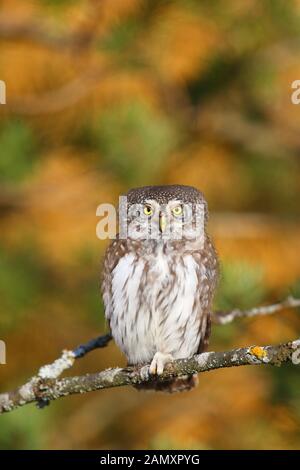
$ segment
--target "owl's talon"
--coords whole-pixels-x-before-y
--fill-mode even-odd
[[[166,364],[173,361],[173,358],[171,354],[166,354],[159,352],[157,352],[154,356],[150,365],[150,369],[149,370],[150,374],[155,375],[155,374],[160,375],[162,375]]]

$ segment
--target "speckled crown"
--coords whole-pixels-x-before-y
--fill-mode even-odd
[[[142,203],[150,199],[157,201],[161,204],[165,204],[172,200],[179,200],[184,203],[201,203],[205,202],[204,194],[194,187],[183,185],[165,185],[163,186],[146,186],[132,189],[125,195],[129,204],[133,204]]]

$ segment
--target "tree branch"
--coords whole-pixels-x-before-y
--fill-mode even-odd
[[[110,341],[112,338],[111,334],[105,334],[107,335],[97,337],[97,338],[91,340],[85,344],[81,345],[74,350],[73,351],[73,352],[75,359],[81,358],[85,356],[88,353],[98,348],[102,348],[106,346]]]
[[[168,365],[162,375],[153,377],[149,372],[149,365],[134,367],[108,369],[97,373],[59,379],[60,375],[74,364],[75,360],[100,347],[105,347],[111,339],[111,335],[107,334],[78,347],[73,351],[63,351],[62,356],[51,364],[41,367],[37,374],[26,383],[17,389],[0,395],[0,413],[8,412],[27,404],[35,402],[41,407],[45,406],[51,401],[65,396],[120,386],[141,384],[142,382],[165,381],[172,377],[178,377],[191,374],[205,372],[221,368],[248,365],[280,365],[286,362],[291,362],[296,365],[300,363],[300,339],[287,343],[283,343],[276,346],[253,346],[222,352],[209,352],[196,355],[188,359],[177,360]],[[295,308],[300,306],[300,299],[289,297],[285,300],[276,304],[252,309],[244,311],[237,309],[230,312],[217,312],[213,314],[213,322],[222,325],[226,324],[237,318],[271,314],[286,308]]]
[[[212,322],[216,324],[224,325],[231,322],[237,318],[243,318],[248,317],[248,318],[256,316],[267,315],[273,314],[282,310],[289,308],[295,308],[300,307],[300,299],[294,298],[293,296],[289,296],[284,300],[275,304],[265,306],[257,307],[251,309],[245,310],[235,309],[229,312],[213,312],[212,317]]]
[[[74,377],[58,379],[50,366],[44,366],[35,377],[15,391],[0,395],[0,413],[8,412],[26,404],[43,400],[55,400],[62,397],[81,393],[85,393],[102,389],[130,385],[135,385],[154,380],[165,381],[172,377],[176,377],[228,367],[233,367],[247,365],[280,365],[285,362],[291,362],[298,365],[300,361],[300,339],[292,342],[275,346],[255,346],[222,352],[211,352],[199,354],[189,359],[177,360],[167,366],[164,372],[161,376],[153,378],[149,372],[149,365],[137,367],[119,368],[108,369],[98,373]],[[72,365],[75,359],[74,354],[69,351],[65,351],[60,359],[56,361],[57,374],[61,372]]]

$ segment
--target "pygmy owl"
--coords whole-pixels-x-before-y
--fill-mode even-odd
[[[126,194],[126,206],[119,212],[120,225],[127,228],[126,235],[117,235],[106,251],[102,287],[105,312],[114,340],[126,356],[130,365],[150,364],[150,373],[156,376],[162,374],[166,364],[174,359],[188,358],[204,350],[208,342],[210,331],[210,312],[218,275],[218,262],[214,247],[206,231],[206,224],[208,216],[207,204],[202,193],[191,186],[172,185],[170,186],[151,186],[132,189]],[[195,377],[173,378],[168,382],[161,382],[154,377],[150,383],[139,387],[173,392],[192,388],[195,384]]]

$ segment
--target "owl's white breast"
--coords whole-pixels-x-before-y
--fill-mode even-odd
[[[199,340],[199,304],[195,303],[198,286],[197,270],[199,267],[192,256],[188,254],[181,257],[180,261],[176,259],[176,255],[172,256],[164,254],[162,250],[158,250],[155,256],[148,257],[138,257],[130,253],[122,257],[112,273],[112,284],[113,312],[110,319],[111,329],[116,342],[132,364],[149,362],[157,351],[170,353],[175,357],[189,357],[197,351]]]

